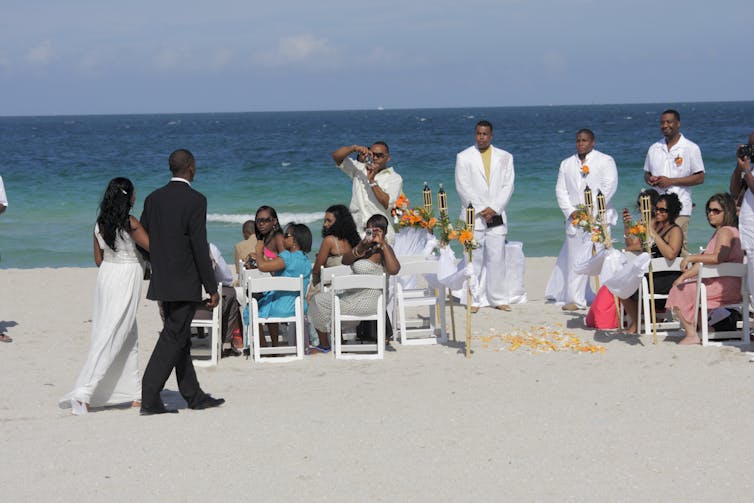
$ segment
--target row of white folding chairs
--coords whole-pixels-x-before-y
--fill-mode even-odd
[[[309,334],[304,334],[303,295],[303,277],[293,278],[274,277],[251,270],[240,268],[242,272],[239,281],[243,287],[242,305],[248,305],[249,325],[244,327],[245,342],[256,362],[269,361],[280,362],[303,359],[304,344],[302,339]],[[320,276],[323,291],[333,294],[331,338],[336,358],[380,358],[384,357],[385,336],[386,276],[352,275],[350,266],[337,266],[321,269]],[[447,342],[444,289],[440,288],[438,295],[431,284],[421,288],[405,288],[399,279],[395,284],[396,299],[394,317],[397,322],[401,344],[429,344]],[[296,311],[293,316],[282,318],[263,318],[259,316],[258,305],[253,295],[272,290],[281,290],[298,292],[295,302]],[[374,314],[359,316],[343,314],[341,308],[341,295],[347,290],[370,288],[381,290]],[[359,322],[368,320],[377,320],[377,344],[343,344],[343,322]],[[397,278],[437,276],[437,261],[426,259],[422,256],[403,256],[398,258],[402,265]],[[260,348],[260,324],[283,323],[295,324],[295,338],[289,329],[288,345]],[[429,327],[410,328],[405,308],[429,306]]]

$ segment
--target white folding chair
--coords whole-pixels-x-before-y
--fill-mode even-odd
[[[284,362],[303,359],[304,353],[304,307],[303,276],[291,277],[270,276],[266,277],[253,277],[248,277],[247,298],[249,305],[249,322],[251,330],[250,345],[253,356],[255,362]],[[270,317],[264,318],[260,317],[258,303],[253,294],[266,292],[277,291],[296,292],[293,316],[279,317]],[[272,323],[295,323],[295,336],[287,340],[285,346],[276,346],[260,347],[260,326]]]
[[[652,334],[653,329],[651,319],[650,293],[647,276],[642,278],[639,290],[638,305],[638,313],[637,330],[641,334],[643,324],[644,334],[648,336]],[[677,258],[671,261],[662,257],[656,258],[650,260],[653,273],[668,272],[674,271],[680,273],[680,266],[682,258]],[[680,324],[678,321],[673,320],[669,321],[657,321],[656,326],[657,331],[662,330],[665,334],[669,330],[679,330]],[[655,293],[654,300],[667,299],[668,294],[661,294]]]
[[[697,279],[697,288],[694,323],[701,321],[701,337],[703,346],[712,345],[748,345],[750,341],[749,298],[747,263],[724,263],[713,266],[704,266],[701,262]],[[737,277],[741,279],[741,302],[727,305],[720,307],[740,309],[742,320],[735,325],[742,330],[726,331],[718,331],[710,332],[708,325],[707,287],[702,280],[710,278],[719,278],[721,277]],[[732,339],[739,337],[739,341],[718,341],[710,342],[710,339]]]
[[[396,299],[393,320],[397,321],[397,328],[400,333],[400,342],[404,345],[421,345],[443,343],[447,343],[444,289],[440,289],[440,293],[436,294],[436,290],[430,283],[425,287],[409,288],[404,285],[400,278],[412,277],[420,280],[420,276],[424,275],[436,278],[439,263],[435,259],[410,262],[401,262],[401,269],[395,277],[395,293]],[[428,326],[425,326],[424,319],[407,319],[407,308],[416,308],[419,307],[429,307]],[[439,329],[436,325],[439,316]]]
[[[320,283],[322,287],[322,291],[328,291],[333,277],[338,276],[348,275],[352,274],[352,270],[350,266],[344,265],[337,265],[339,266],[327,267],[322,266],[320,269]]]
[[[217,365],[221,356],[223,343],[222,324],[222,284],[218,282],[218,305],[210,311],[206,309],[198,309],[191,323],[191,328],[210,329],[210,350],[209,359],[194,359],[193,363],[195,367],[209,367]],[[193,357],[198,355],[191,354]]]
[[[384,358],[385,340],[385,316],[386,278],[385,274],[375,275],[362,274],[357,275],[333,276],[331,286],[331,292],[333,296],[332,305],[332,328],[331,332],[336,359],[380,359]],[[350,290],[362,290],[365,289],[373,289],[379,291],[374,314],[360,315],[352,315],[346,314],[341,311],[340,295]],[[342,322],[359,322],[368,320],[377,320],[377,343],[358,343],[342,344]]]

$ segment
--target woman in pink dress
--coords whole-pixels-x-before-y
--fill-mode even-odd
[[[706,202],[706,215],[709,223],[716,230],[703,253],[685,256],[680,269],[684,271],[674,283],[667,300],[666,306],[673,309],[673,313],[679,320],[686,334],[679,344],[700,344],[701,341],[697,334],[697,327],[693,324],[696,292],[696,278],[699,268],[698,264],[715,265],[727,262],[742,263],[744,256],[737,227],[737,218],[735,202],[728,193],[717,193]],[[712,309],[741,301],[741,279],[729,277],[703,279],[706,285],[708,307]],[[700,321],[706,324],[706,319]]]

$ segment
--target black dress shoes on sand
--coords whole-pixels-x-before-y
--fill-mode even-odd
[[[140,409],[140,416],[148,416],[169,413],[178,413],[177,409],[171,409],[163,407],[159,408],[147,408],[142,406]]]
[[[210,408],[217,407],[225,403],[225,400],[222,398],[214,398],[207,394],[203,399],[194,404],[195,405],[188,407],[194,410],[201,410]]]

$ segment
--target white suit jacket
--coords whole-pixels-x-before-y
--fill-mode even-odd
[[[606,202],[606,216],[609,224],[614,226],[617,221],[617,213],[610,202],[617,190],[618,176],[616,165],[612,157],[593,149],[586,157],[583,163],[576,154],[562,161],[560,167],[556,187],[556,197],[560,208],[567,220],[571,213],[576,210],[579,204],[584,204],[584,191],[587,185],[591,188],[593,203],[593,213],[596,217],[598,210],[597,195],[600,190],[604,194]],[[582,165],[588,165],[589,173],[585,178],[581,172]]]
[[[475,230],[486,230],[486,222],[478,213],[487,207],[491,208],[497,213],[502,215],[504,224],[490,229],[489,233],[500,234],[507,234],[507,221],[506,208],[514,189],[514,171],[513,156],[506,151],[490,146],[492,150],[490,164],[490,184],[487,184],[481,153],[476,146],[472,146],[457,154],[455,170],[455,185],[461,204],[460,219],[465,221],[467,207],[470,202],[477,213],[475,223]]]

